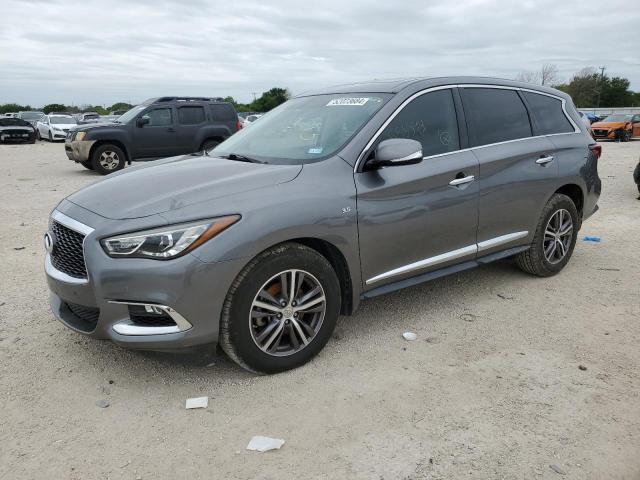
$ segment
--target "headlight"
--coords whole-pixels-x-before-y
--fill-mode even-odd
[[[162,260],[174,258],[193,250],[235,223],[240,219],[240,215],[231,215],[210,220],[170,226],[162,228],[140,232],[134,234],[103,239],[101,243],[106,253],[112,257],[149,258]]]
[[[80,141],[84,140],[84,139],[86,135],[86,131],[76,132],[74,140]]]

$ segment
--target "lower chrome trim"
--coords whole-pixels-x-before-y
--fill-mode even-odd
[[[498,246],[505,244],[518,239],[526,237],[530,233],[527,231],[521,231],[504,235],[480,242],[478,242],[477,246],[479,252]]]
[[[64,272],[60,271],[53,266],[50,255],[47,253],[45,257],[45,271],[48,276],[54,279],[64,283],[75,285],[84,285],[89,283],[88,278],[78,278],[70,276]]]
[[[432,257],[416,262],[388,271],[373,277],[367,280],[365,284],[370,284],[391,277],[403,274],[455,259],[463,257],[471,254],[475,254],[477,250],[477,246],[475,244]]]
[[[410,272],[439,264],[480,252],[526,237],[530,233],[527,231],[519,231],[490,239],[475,244],[451,251],[409,264],[380,274],[365,281],[367,285],[395,276],[405,274]]]
[[[158,335],[176,333],[182,332],[191,329],[192,325],[181,315],[176,310],[171,307],[164,305],[149,303],[125,301],[119,301],[111,300],[107,303],[151,307],[161,310],[172,318],[176,324],[175,326],[143,326],[135,325],[129,321],[124,321],[113,325],[112,329],[117,333],[123,335],[135,336],[152,335]]]

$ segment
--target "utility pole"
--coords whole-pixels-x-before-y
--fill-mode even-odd
[[[252,92],[254,102],[256,99],[257,92]]]
[[[598,90],[597,104],[597,108],[601,107],[600,106],[600,103],[601,95],[604,79],[604,72],[606,68],[605,66],[601,66],[600,68],[601,72],[600,84]]]

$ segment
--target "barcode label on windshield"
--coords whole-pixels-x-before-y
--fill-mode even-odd
[[[357,98],[346,97],[344,98],[339,98],[333,99],[328,102],[326,106],[362,106],[366,104],[369,98],[361,98],[363,97]]]

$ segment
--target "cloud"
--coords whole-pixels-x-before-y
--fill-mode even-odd
[[[607,74],[628,77],[634,90],[640,90],[640,58],[635,38],[640,20],[640,8],[629,8],[629,1],[610,0],[604,13],[599,15],[601,1],[585,0],[556,1],[460,0],[454,2],[443,0],[394,2],[327,0],[314,4],[290,0],[266,3],[255,0],[238,0],[224,3],[201,0],[166,1],[86,0],[81,2],[5,0],[0,25],[0,102],[15,101],[39,106],[50,102],[108,104],[122,100],[136,102],[155,96],[168,94],[224,96],[231,95],[244,102],[274,86],[288,87],[293,93],[331,84],[387,77],[461,75],[477,75],[513,78],[522,69],[537,69],[544,63],[555,63],[566,80],[582,67],[607,65]]]

